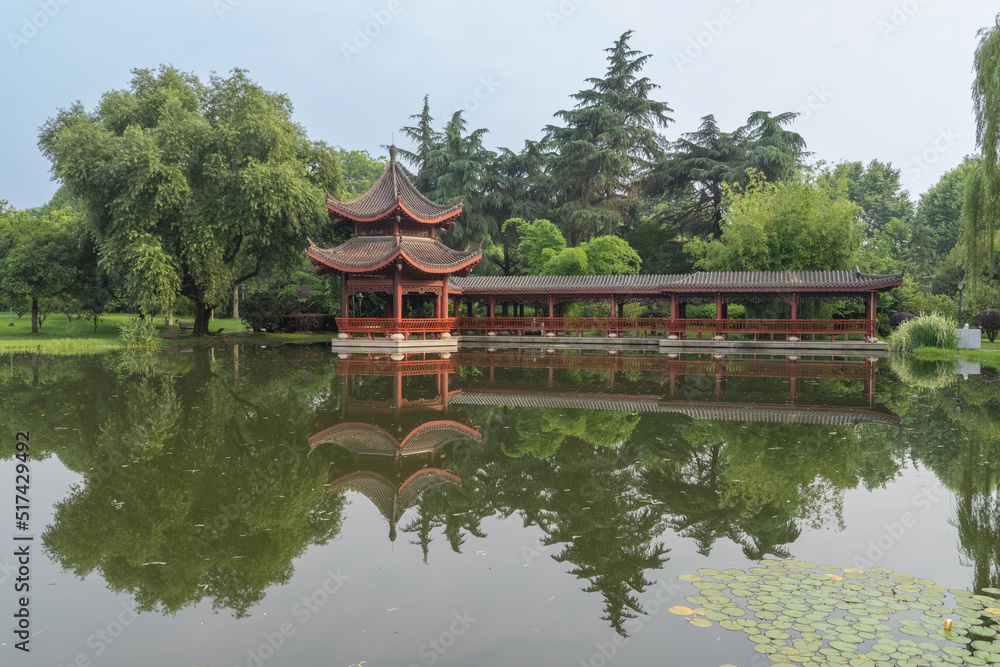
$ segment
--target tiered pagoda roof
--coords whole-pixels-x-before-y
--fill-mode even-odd
[[[437,204],[424,197],[410,181],[396,159],[396,149],[394,145],[390,149],[390,162],[385,171],[368,191],[352,202],[338,201],[328,195],[327,206],[333,222],[354,225],[353,237],[342,245],[332,248],[321,248],[310,242],[308,255],[320,274],[332,272],[359,274],[376,272],[400,260],[413,272],[425,275],[467,275],[482,258],[481,248],[460,251],[449,248],[435,238],[435,230],[451,228],[463,209],[462,203]]]
[[[397,150],[395,146],[390,146],[390,163],[386,170],[369,190],[354,201],[345,203],[328,196],[327,205],[334,222],[340,219],[362,223],[373,222],[389,218],[398,214],[418,223],[440,227],[450,227],[461,213],[463,206],[461,202],[453,204],[436,204],[421,194],[408,178],[396,159]]]
[[[320,274],[332,272],[364,273],[377,271],[400,259],[413,268],[426,274],[452,274],[467,275],[482,258],[482,250],[457,251],[447,247],[435,239],[403,236],[367,236],[353,238],[336,248],[324,249],[312,244],[308,251],[308,255]]]

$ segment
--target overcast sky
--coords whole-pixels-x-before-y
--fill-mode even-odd
[[[880,159],[902,169],[904,185],[915,198],[976,148],[969,90],[977,30],[993,23],[1000,8],[994,0],[864,0],[712,0],[705,2],[624,0],[509,0],[489,2],[410,0],[161,0],[155,3],[115,0],[4,0],[0,8],[0,87],[5,101],[0,107],[0,197],[20,208],[44,204],[57,188],[36,145],[38,127],[59,108],[80,100],[91,109],[107,90],[127,87],[130,69],[168,63],[201,76],[243,67],[266,88],[287,94],[310,137],[343,147],[378,152],[399,132],[429,93],[434,116],[442,123],[456,108],[466,108],[470,127],[489,127],[488,145],[520,149],[525,139],[537,139],[553,113],[570,105],[569,95],[586,86],[584,79],[605,72],[605,49],[625,30],[634,29],[633,47],[654,55],[644,73],[661,87],[656,96],[674,109],[674,122],[664,132],[671,139],[696,128],[702,116],[713,113],[726,131],[737,127],[754,111],[806,111],[798,125],[816,159],[831,161]]]

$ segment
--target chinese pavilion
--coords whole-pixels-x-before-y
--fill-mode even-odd
[[[453,250],[437,240],[437,231],[451,229],[463,210],[462,203],[437,204],[424,197],[410,181],[396,159],[396,147],[391,146],[389,165],[371,189],[350,203],[327,198],[330,219],[352,231],[349,241],[327,250],[310,243],[308,255],[320,274],[339,273],[341,281],[341,304],[337,322],[341,338],[385,336],[397,341],[416,336],[450,338],[452,334],[582,336],[584,332],[600,332],[609,339],[624,334],[653,334],[680,345],[687,338],[754,341],[761,335],[787,342],[801,342],[805,336],[849,339],[862,343],[877,343],[878,295],[901,286],[904,274],[874,275],[855,270],[735,272],[701,272],[688,275],[582,276],[470,276],[483,255],[481,249]],[[858,315],[849,319],[817,319],[813,302],[837,303],[854,301]],[[607,303],[608,317],[566,317],[568,303]],[[353,297],[372,294],[386,295],[385,312],[364,318]],[[745,317],[729,317],[730,304],[753,305],[767,302],[770,310],[750,309]],[[625,305],[638,302],[657,316],[625,317]],[[714,316],[688,317],[688,305],[714,305]],[[754,311],[772,313],[767,318],[749,315]],[[810,319],[801,318],[800,311],[812,315]]]
[[[481,249],[458,251],[449,248],[436,239],[436,231],[450,229],[463,210],[462,204],[437,204],[424,197],[410,181],[396,159],[396,146],[390,146],[390,164],[370,190],[354,201],[347,203],[328,197],[327,204],[332,222],[351,228],[351,238],[345,243],[332,249],[323,249],[311,244],[308,253],[319,274],[338,272],[341,277],[341,331],[345,331],[346,319],[366,330],[365,322],[350,313],[351,297],[358,294],[384,294],[389,296],[384,319],[378,318],[379,331],[402,339],[404,333],[448,334],[455,324],[448,316],[449,276],[467,276],[482,257]],[[414,296],[433,299],[434,318],[409,318],[409,302]]]

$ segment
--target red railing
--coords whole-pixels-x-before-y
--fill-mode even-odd
[[[492,332],[515,331],[521,336],[526,332],[575,332],[579,334],[586,331],[609,333],[634,332],[643,334],[658,333],[683,337],[705,337],[743,335],[752,336],[773,334],[787,336],[818,335],[831,337],[841,335],[868,337],[875,335],[874,322],[858,319],[844,320],[712,319],[607,318],[579,317],[575,318],[513,317],[462,317],[457,320],[459,330]]]
[[[647,333],[663,332],[667,321],[659,318],[610,318],[588,317],[552,318],[536,317],[496,317],[492,318],[470,317],[460,317],[458,321],[459,330],[514,331],[518,331],[520,335],[527,331],[537,331],[541,333],[556,332],[582,331],[623,332],[627,331]]]
[[[436,334],[454,331],[513,332],[523,335],[527,332],[550,333],[575,333],[580,336],[585,332],[653,334],[703,338],[742,336],[772,335],[789,336],[856,336],[867,338],[875,335],[875,323],[869,320],[855,319],[830,320],[750,319],[708,319],[614,318],[582,317],[556,318],[534,317],[463,317],[434,319],[337,318],[339,332],[350,334],[362,334],[366,337],[397,334]]]
[[[336,320],[339,332],[350,334],[364,334],[369,337],[375,335],[410,334],[429,334],[450,332],[456,328],[457,318],[429,319],[403,319],[399,320],[388,318],[338,318]]]

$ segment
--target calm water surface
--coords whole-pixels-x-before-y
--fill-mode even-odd
[[[465,351],[449,357],[338,357],[325,346],[264,348],[247,346],[72,358],[12,355],[0,377],[2,427],[0,589],[2,664],[127,666],[398,665],[769,665],[742,633],[695,627],[665,609],[696,591],[675,578],[698,569],[753,568],[760,559],[798,559],[847,568],[885,567],[967,591],[1000,585],[1000,508],[996,487],[1000,465],[1000,384],[993,368],[964,378],[948,367],[891,368],[886,360],[682,357],[531,350]],[[31,536],[31,653],[14,651],[14,534]],[[14,530],[15,432],[30,431],[32,449],[30,530]]]

